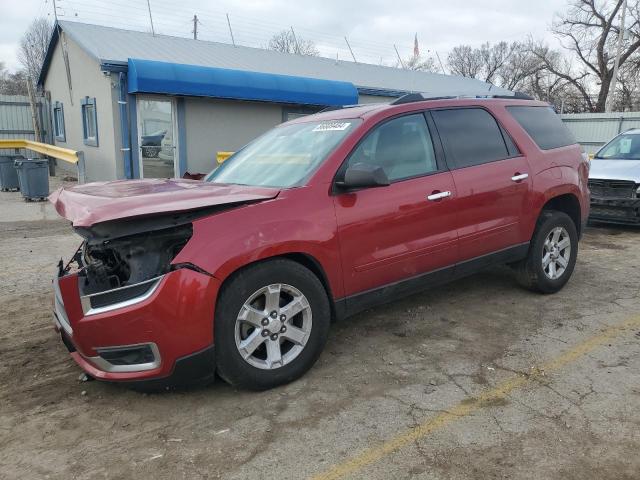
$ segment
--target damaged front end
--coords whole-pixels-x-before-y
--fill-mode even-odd
[[[186,265],[172,265],[172,261],[185,246],[193,234],[192,215],[172,215],[168,218],[160,217],[112,222],[107,222],[90,227],[75,227],[76,232],[85,239],[68,266],[60,268],[59,277],[71,270],[71,264],[75,263],[77,268],[79,294],[84,315],[96,314],[141,302],[152,295],[163,277],[171,271]],[[200,271],[196,266],[191,269]]]

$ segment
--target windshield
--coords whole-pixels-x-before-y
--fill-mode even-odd
[[[236,153],[205,178],[207,182],[285,188],[300,185],[325,159],[333,150],[361,120],[357,119],[338,120],[298,123],[275,128],[260,137]]]
[[[606,145],[598,152],[594,158],[599,159],[619,159],[640,160],[640,134],[623,134],[613,139],[610,143]]]

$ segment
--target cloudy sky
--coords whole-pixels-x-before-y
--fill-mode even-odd
[[[547,31],[556,13],[566,10],[567,0],[320,0],[245,0],[241,1],[221,0],[150,0],[155,30],[164,35],[192,36],[192,18],[196,13],[200,20],[198,31],[200,39],[231,42],[225,13],[229,14],[236,43],[252,46],[264,46],[273,34],[283,29],[293,27],[297,35],[315,42],[323,56],[351,59],[344,38],[348,38],[357,60],[362,62],[392,64],[396,62],[395,43],[403,57],[409,57],[413,50],[413,39],[417,32],[421,54],[432,56],[438,53],[443,62],[451,48],[462,43],[477,46],[484,42],[513,41],[526,38],[530,34],[555,44],[555,40]],[[146,0],[57,0],[58,18],[138,30],[150,30]],[[32,19],[39,15],[53,17],[53,0],[3,0],[3,12],[0,31],[0,59],[12,70],[19,67],[16,52],[20,37]]]

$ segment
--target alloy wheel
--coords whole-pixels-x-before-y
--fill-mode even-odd
[[[555,280],[561,277],[564,273],[569,264],[571,253],[571,241],[567,230],[563,227],[558,226],[552,229],[546,237],[543,245],[542,264],[543,270],[546,276],[550,279]]]
[[[235,341],[238,351],[243,359],[252,366],[262,369],[272,370],[283,366],[293,361],[303,350],[309,338],[312,326],[312,313],[310,305],[305,295],[293,286],[285,284],[271,284],[256,291],[245,301],[237,316],[235,326]]]

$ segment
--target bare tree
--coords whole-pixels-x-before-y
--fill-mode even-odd
[[[447,58],[447,63],[452,74],[472,78],[480,78],[483,68],[483,60],[478,49],[475,49],[468,45],[461,45],[453,48]]]
[[[454,48],[448,56],[448,64],[452,73],[467,77],[474,78],[512,90],[521,89],[526,79],[542,68],[542,62],[531,53],[530,49],[526,43],[518,42],[508,43],[503,41],[495,44],[485,43],[478,48],[473,48],[467,45],[462,45]]]
[[[619,80],[615,94],[614,107],[615,111],[636,111],[640,110],[640,61],[628,62],[624,68],[619,71]]]
[[[0,61],[0,94],[11,95],[27,95],[26,76],[24,71],[20,71],[12,73],[7,70],[4,63]]]
[[[271,37],[268,46],[269,49],[285,53],[293,53],[311,56],[318,56],[319,52],[314,42],[313,41],[304,39],[294,34],[293,30],[283,30]]]
[[[528,43],[513,42],[509,56],[496,73],[496,78],[493,82],[504,88],[511,90],[524,91],[527,87],[529,79],[533,77],[544,68],[542,62],[532,53]]]
[[[415,54],[410,57],[406,59],[401,62],[400,61],[396,62],[396,68],[403,68],[408,70],[428,72],[438,72],[434,59],[430,57],[424,57],[420,54],[416,55]]]
[[[613,76],[613,68],[616,52],[618,34],[620,30],[619,22],[620,12],[624,0],[603,1],[589,0],[571,0],[570,7],[567,13],[556,18],[552,30],[561,40],[563,44],[572,54],[571,62],[557,62],[557,60],[546,58],[543,51],[538,50],[539,58],[544,61],[546,68],[554,74],[572,84],[580,93],[591,111],[603,112]],[[640,0],[628,0],[628,31],[624,36],[620,58],[621,68],[640,48]],[[591,98],[591,92],[595,92],[595,99]]]
[[[18,52],[18,59],[24,68],[28,77],[35,83],[39,76],[53,31],[53,26],[49,20],[45,17],[41,17],[34,20],[30,25],[21,40]]]

